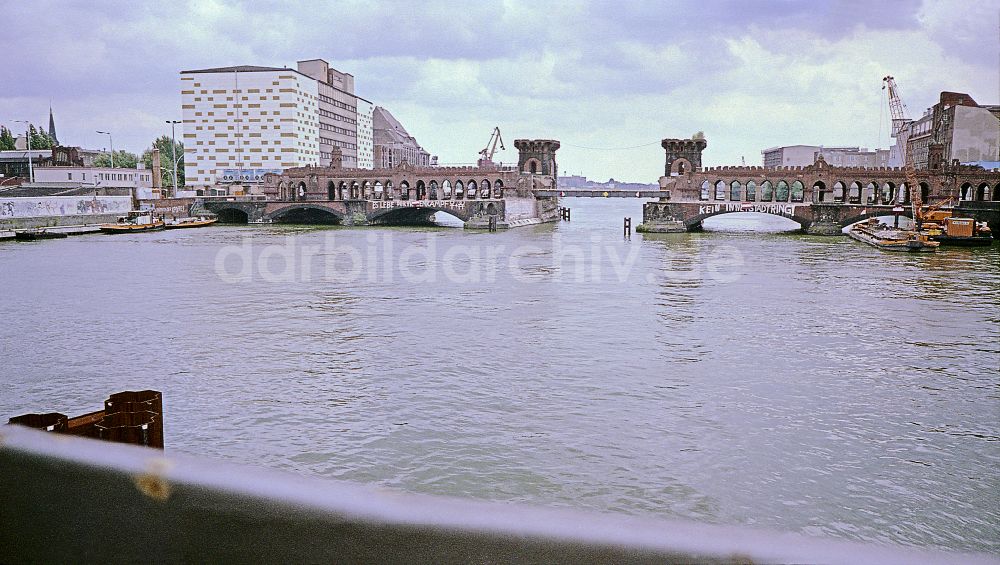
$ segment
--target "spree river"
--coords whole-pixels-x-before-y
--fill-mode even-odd
[[[889,254],[850,240],[781,233],[783,219],[751,216],[712,219],[705,233],[622,237],[622,216],[641,219],[641,201],[566,199],[573,221],[488,234],[452,228],[327,228],[296,226],[232,226],[117,236],[92,235],[32,243],[0,243],[0,417],[49,410],[73,415],[96,409],[112,391],[153,388],[164,392],[166,450],[420,492],[753,526],[852,539],[992,552],[1000,549],[1000,244],[987,249],[944,248],[935,254]]]

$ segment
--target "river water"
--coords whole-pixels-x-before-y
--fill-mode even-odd
[[[342,228],[232,226],[119,236],[90,235],[40,243],[0,243],[0,417],[50,409],[73,415],[96,409],[110,392],[149,388],[163,391],[167,450],[412,491],[771,528],[852,539],[992,552],[1000,551],[1000,247],[944,250],[932,255],[888,254],[850,240],[780,233],[782,219],[763,217],[714,218],[705,233],[622,237],[622,217],[642,218],[640,201],[566,199],[573,221],[488,234],[449,228]]]

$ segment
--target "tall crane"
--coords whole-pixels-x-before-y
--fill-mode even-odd
[[[907,142],[904,148],[904,171],[911,204],[911,211],[915,229],[919,231],[923,220],[923,206],[921,189],[916,176],[912,156],[911,145]],[[888,75],[883,78],[883,90],[888,89],[889,104],[892,121],[891,137],[896,138],[906,125],[912,122],[906,116],[906,107],[899,95],[899,90],[893,76]]]
[[[481,157],[478,162],[478,166],[482,166],[486,164],[492,164],[492,160],[498,145],[498,143],[501,150],[506,150],[501,137],[499,126],[496,125],[487,144],[479,153]]]
[[[911,121],[906,116],[906,107],[899,95],[899,90],[896,84],[893,76],[884,76],[882,90],[888,90],[890,112],[892,120],[891,137],[895,138],[905,125]]]

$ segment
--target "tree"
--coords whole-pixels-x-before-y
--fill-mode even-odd
[[[36,128],[32,123],[29,126],[30,145],[31,149],[50,149],[54,146],[54,141],[45,131],[40,128]]]
[[[159,150],[161,171],[161,177],[163,180],[163,185],[173,187],[173,168],[171,159],[176,155],[177,161],[177,173],[178,179],[177,186],[182,188],[185,184],[184,157],[184,147],[181,142],[177,142],[173,148],[173,154],[171,151],[172,140],[170,136],[164,135],[154,140],[151,148],[146,150],[142,156],[142,161],[147,169],[152,169],[152,149],[155,148]]]
[[[124,150],[119,150],[114,152],[114,160],[113,164],[115,168],[126,168],[135,169],[138,162],[138,157],[133,153],[128,152]],[[111,156],[109,152],[101,152],[94,160],[94,167],[112,167]]]
[[[697,140],[703,140],[705,139],[705,135],[703,131],[697,131],[692,137],[692,139]]]
[[[15,138],[11,132],[5,126],[0,126],[0,150],[12,150],[16,149],[15,144]]]

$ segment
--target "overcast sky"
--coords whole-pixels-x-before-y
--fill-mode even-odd
[[[509,147],[498,158],[515,160],[514,138],[553,138],[562,141],[559,159],[562,174],[584,174],[591,178],[654,182],[663,171],[662,137],[686,137],[702,129],[708,140],[705,165],[761,163],[761,148],[792,144],[888,146],[888,114],[880,79],[894,74],[912,118],[936,102],[940,90],[967,92],[981,104],[1000,104],[1000,0],[926,1],[861,0],[786,2],[756,0],[640,1],[375,2],[351,1],[322,3],[190,1],[75,2],[0,0],[6,57],[0,68],[0,124],[23,118],[45,125],[51,99],[61,142],[93,148],[107,147],[107,138],[94,130],[113,131],[115,146],[139,153],[157,136],[170,131],[164,120],[180,118],[179,70],[242,64],[294,67],[296,60],[322,58],[356,77],[356,93],[390,110],[426,149],[446,163],[472,162],[498,124]]]

